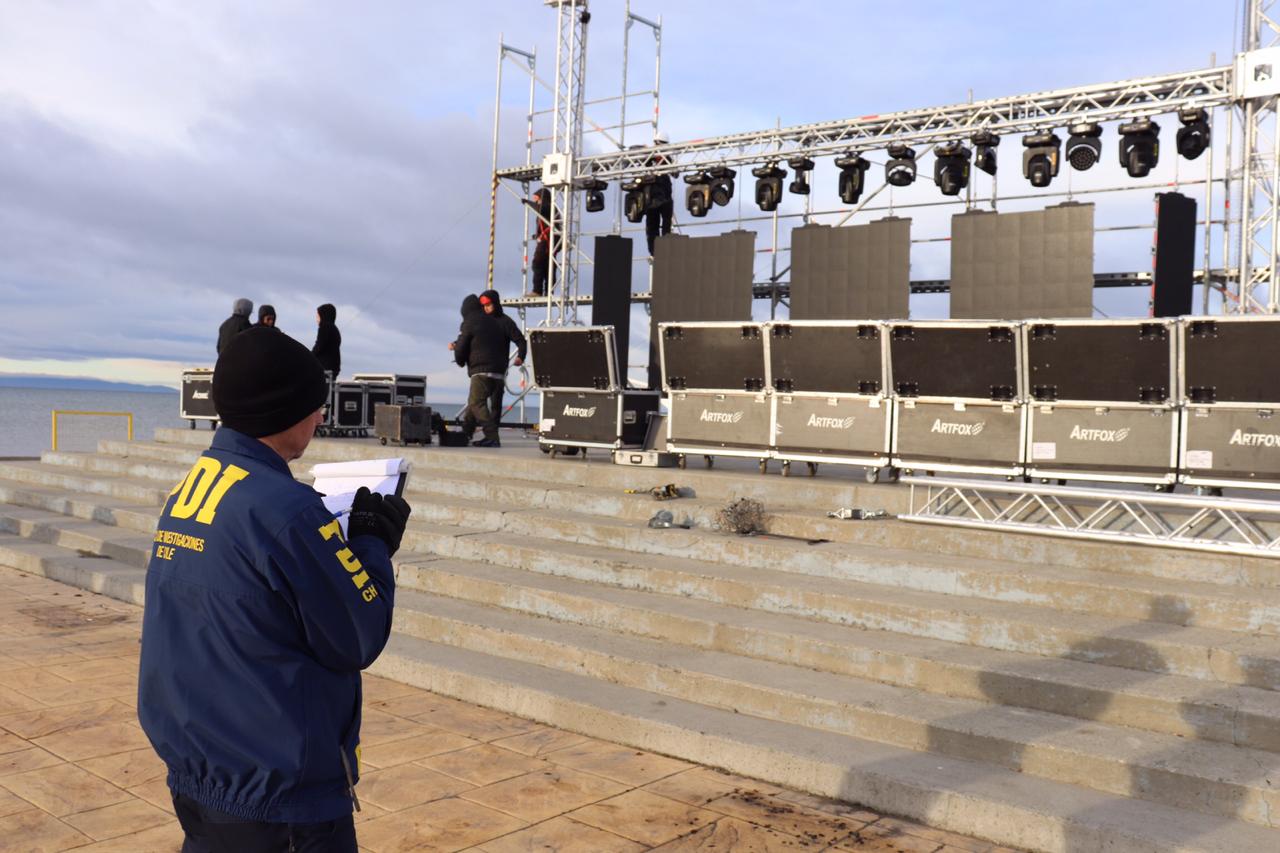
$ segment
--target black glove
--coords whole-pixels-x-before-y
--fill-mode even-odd
[[[350,539],[362,535],[372,535],[381,539],[387,546],[389,555],[394,555],[399,548],[411,510],[409,504],[399,496],[386,496],[372,492],[366,487],[362,487],[356,492],[348,522],[348,534]]]

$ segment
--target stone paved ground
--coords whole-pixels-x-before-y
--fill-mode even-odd
[[[1002,848],[863,810],[552,728],[378,678],[366,677],[359,842],[370,853],[425,851],[624,853],[631,851],[765,853],[836,851],[919,853],[994,853]],[[136,721],[135,704],[140,608],[0,566],[0,851],[81,851],[130,853],[177,852],[182,836],[171,811],[163,770]]]

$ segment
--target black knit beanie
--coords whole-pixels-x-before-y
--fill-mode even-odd
[[[237,335],[217,358],[212,385],[212,398],[220,419],[225,426],[255,438],[272,435],[290,428],[322,407],[328,398],[328,384],[323,370],[316,358],[304,345],[273,327],[255,326]]]

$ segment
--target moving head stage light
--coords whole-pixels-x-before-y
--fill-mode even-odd
[[[944,195],[955,196],[968,185],[970,174],[970,162],[971,152],[958,140],[938,145],[935,149],[934,181]]]
[[[605,207],[605,200],[604,191],[609,187],[607,183],[597,178],[593,177],[583,181],[581,185],[586,194],[585,208],[587,212],[596,212],[603,211]]]
[[[903,143],[894,143],[889,146],[888,153],[891,159],[886,163],[886,182],[895,187],[904,187],[913,183],[917,175],[916,151]]]
[[[1000,144],[1000,138],[990,131],[984,130],[972,135],[971,140],[975,147],[974,164],[977,168],[993,176],[997,173],[997,158],[995,148]]]
[[[690,214],[697,218],[705,217],[712,204],[711,189],[708,175],[704,172],[697,172],[684,175],[684,180],[688,186],[686,190],[686,207]]]
[[[1143,118],[1123,125],[1118,129],[1121,135],[1119,151],[1120,162],[1130,177],[1139,178],[1147,176],[1158,163],[1159,151],[1159,125],[1150,119]]]
[[[1079,171],[1089,170],[1100,159],[1101,151],[1101,145],[1100,138],[1102,130],[1100,124],[1093,122],[1085,122],[1072,125],[1068,128],[1070,135],[1066,148],[1066,157],[1073,168]]]
[[[734,195],[736,171],[730,168],[721,166],[708,169],[705,173],[710,181],[712,202],[718,206],[726,206]]]
[[[838,185],[838,190],[841,201],[846,204],[857,204],[865,184],[865,175],[870,165],[868,161],[857,153],[849,152],[835,160],[836,167],[840,170]]]
[[[795,172],[795,179],[789,186],[789,191],[794,194],[809,195],[810,191],[809,173],[813,170],[815,164],[812,159],[805,157],[793,157],[788,160],[788,164]]]
[[[755,202],[761,210],[767,212],[774,211],[778,206],[782,193],[782,180],[787,176],[787,172],[779,168],[774,162],[752,169],[752,175],[757,178],[755,189]]]
[[[1176,147],[1180,155],[1189,160],[1195,160],[1207,149],[1210,143],[1210,130],[1207,120],[1207,112],[1203,109],[1185,109],[1179,112],[1179,119],[1183,125],[1178,131],[1176,137]]]
[[[654,180],[650,175],[628,179],[621,184],[621,188],[624,193],[624,214],[627,220],[632,223],[638,223],[644,220],[649,205],[650,187]]]
[[[1024,136],[1023,143],[1025,148],[1023,160],[1023,173],[1033,187],[1042,188],[1049,186],[1053,177],[1059,175],[1061,139],[1052,131]]]

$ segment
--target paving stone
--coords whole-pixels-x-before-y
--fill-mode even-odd
[[[30,853],[53,853],[82,845],[93,840],[52,815],[38,809],[31,809],[0,818],[0,851]]]
[[[640,786],[691,768],[690,763],[601,741],[591,741],[555,751],[545,756],[551,762],[596,774],[632,786]]]
[[[579,821],[647,845],[655,846],[693,832],[701,827],[718,819],[720,815],[674,800],[641,790],[634,790],[570,812],[568,816]]]
[[[732,818],[726,817],[693,833],[651,849],[656,853],[754,853],[816,853],[827,849],[825,844],[817,843],[756,826],[750,823]]]
[[[70,764],[59,764],[52,766],[0,778],[0,786],[38,806],[45,811],[59,817],[109,805],[130,799],[128,794],[85,770]]]
[[[80,766],[122,788],[131,788],[166,776],[167,768],[149,745],[145,748],[77,761]]]
[[[35,739],[35,743],[66,760],[76,761],[124,752],[151,746],[139,724],[126,722],[118,722],[61,731]]]
[[[536,822],[621,793],[626,787],[610,780],[562,767],[555,767],[515,777],[467,792],[463,798],[518,817],[527,822]]]
[[[63,821],[96,840],[101,840],[134,834],[140,831],[171,822],[174,817],[136,797],[123,802],[101,808],[67,816]]]
[[[649,848],[643,845],[563,816],[560,816],[485,843],[477,848],[478,853],[639,853]]]
[[[416,807],[367,822],[359,829],[359,845],[373,853],[439,853],[464,849],[508,834],[524,826],[525,821],[480,804],[457,798],[451,798]]]
[[[44,749],[28,745],[28,748],[15,751],[0,755],[0,778],[55,765],[62,763],[63,759]]]
[[[449,797],[470,790],[473,786],[458,779],[411,764],[406,764],[362,774],[356,790],[358,797],[388,811],[394,812],[432,801]]]
[[[372,768],[384,768],[415,761],[436,755],[464,749],[476,745],[477,741],[455,733],[437,729],[428,729],[424,733],[367,747],[362,746],[360,758],[362,766],[366,765]]]
[[[480,744],[460,750],[420,760],[418,764],[463,780],[475,786],[489,785],[503,780],[549,768],[549,762],[490,744]]]

